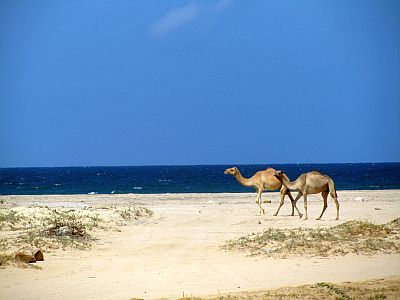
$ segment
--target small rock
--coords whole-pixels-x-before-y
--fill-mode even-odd
[[[262,224],[261,221],[258,221],[258,224]]]
[[[375,210],[381,210],[381,208],[377,207],[375,207]]]

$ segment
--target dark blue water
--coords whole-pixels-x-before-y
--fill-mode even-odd
[[[0,194],[6,195],[19,194],[86,194],[91,193],[108,194],[113,193],[117,194],[134,193],[142,194],[155,193],[210,193],[233,192],[252,192],[251,188],[244,187],[237,183],[234,177],[223,173],[225,169],[233,166],[223,165],[203,165],[199,166],[154,166],[132,167],[67,167],[45,168],[0,168]],[[369,190],[378,189],[400,189],[400,163],[378,163],[374,164],[288,164],[256,165],[237,165],[244,177],[251,177],[256,171],[264,169],[269,166],[286,172],[292,181],[302,173],[316,169],[332,177],[338,190],[363,189]]]

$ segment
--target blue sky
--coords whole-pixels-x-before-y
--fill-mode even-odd
[[[204,164],[339,162],[375,162],[400,161],[400,1],[233,1],[4,1],[0,5],[0,167],[39,166]]]

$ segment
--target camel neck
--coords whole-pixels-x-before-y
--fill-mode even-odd
[[[253,186],[253,182],[249,179],[243,177],[239,171],[235,174],[235,176],[236,180],[241,184],[244,186]]]
[[[281,180],[282,184],[287,188],[291,190],[297,189],[297,184],[296,186],[297,180],[293,182],[290,182],[288,178],[285,176],[283,176]]]

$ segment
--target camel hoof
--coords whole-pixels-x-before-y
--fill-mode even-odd
[[[317,218],[316,220],[321,220],[321,218]]]
[[[299,214],[299,215],[300,220],[303,216],[303,214]]]
[[[277,214],[272,215],[275,216],[277,216]]]

